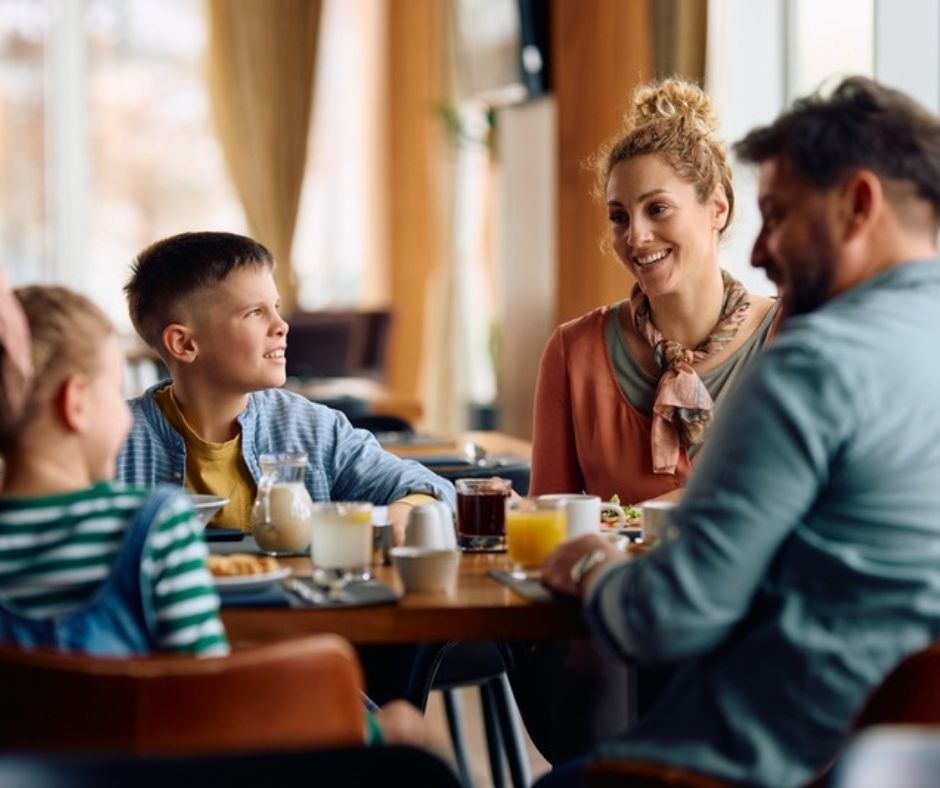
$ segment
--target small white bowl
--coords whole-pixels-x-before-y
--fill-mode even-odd
[[[204,529],[213,516],[224,506],[229,503],[229,499],[224,497],[207,494],[199,494],[189,493],[192,502],[192,506],[198,516],[200,529]]]
[[[459,555],[459,551],[405,546],[392,548],[390,552],[392,562],[407,592],[425,593],[430,592],[451,592],[455,585]]]

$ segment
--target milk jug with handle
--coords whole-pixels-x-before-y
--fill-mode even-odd
[[[307,465],[307,454],[302,452],[295,453],[261,454],[260,461],[262,474],[251,514],[251,529],[258,546],[264,552],[274,555],[283,555],[308,552],[310,546],[312,530],[312,501],[304,484],[304,475]]]

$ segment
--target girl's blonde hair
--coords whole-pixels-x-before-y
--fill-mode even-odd
[[[22,407],[14,409],[4,387],[0,384],[0,453],[7,453],[15,446],[22,430],[71,374],[81,373],[91,375],[97,371],[98,355],[102,341],[114,332],[114,328],[104,313],[87,298],[63,287],[45,286],[31,286],[16,290],[15,295],[21,304],[29,325],[33,366],[33,384]]]
[[[672,78],[638,87],[633,94],[631,104],[624,116],[624,124],[619,134],[593,157],[592,163],[597,176],[596,189],[598,197],[604,202],[607,183],[611,172],[618,163],[641,155],[662,154],[682,179],[694,186],[699,200],[706,200],[719,184],[723,187],[729,204],[728,216],[722,232],[730,225],[734,207],[734,195],[732,177],[725,146],[716,134],[718,124],[711,100],[698,85],[676,78]]]

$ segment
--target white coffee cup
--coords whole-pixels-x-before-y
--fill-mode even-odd
[[[617,528],[623,528],[626,522],[622,508],[616,504],[608,503],[602,503],[599,496],[583,494],[548,494],[537,497],[536,506],[541,509],[564,508],[567,520],[566,533],[567,538],[571,539],[585,534],[598,533],[600,529],[600,518],[602,510],[616,513],[618,520]]]
[[[641,531],[644,542],[650,542],[671,537],[672,528],[667,529],[670,519],[670,512],[677,507],[678,503],[673,501],[652,500],[641,504],[642,518]]]
[[[456,539],[453,524],[453,518],[449,508],[441,502],[430,502],[416,506],[410,511],[405,531],[405,545],[411,547],[418,547],[436,550],[456,550]]]

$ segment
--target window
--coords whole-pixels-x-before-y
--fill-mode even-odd
[[[133,256],[154,239],[193,228],[245,229],[242,210],[228,179],[212,125],[202,62],[206,33],[200,0],[60,0],[0,0],[0,43],[4,54],[0,71],[0,135],[0,186],[5,206],[0,246],[14,282],[55,280],[91,295],[123,330],[130,329],[121,289]]]
[[[210,229],[247,232],[246,222],[214,131],[204,65],[207,33],[203,2],[195,0],[0,0],[0,195],[5,209],[0,216],[0,257],[13,284],[40,281],[63,283],[92,296],[124,332],[131,330],[121,289],[134,255],[156,239],[187,230]],[[381,51],[383,5],[369,0],[325,0],[322,11],[321,38],[309,160],[294,244],[294,263],[299,275],[301,308],[386,302],[381,214]]]

